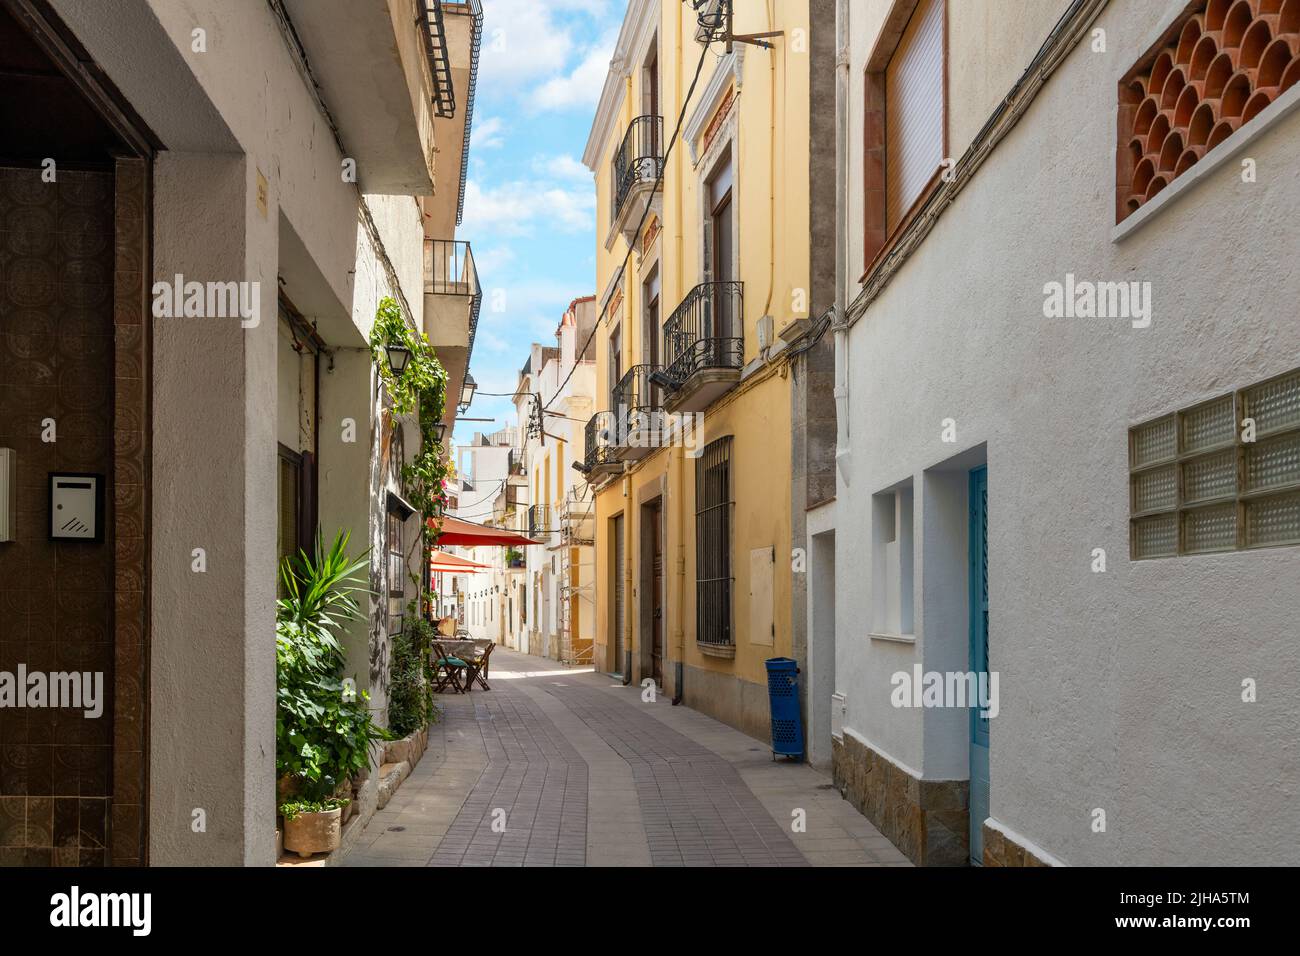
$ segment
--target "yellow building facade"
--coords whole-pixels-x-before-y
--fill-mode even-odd
[[[597,194],[596,414],[586,427],[584,469],[596,492],[596,666],[639,684],[652,677],[664,691],[759,738],[769,733],[765,659],[799,655],[803,616],[792,522],[792,443],[799,403],[792,387],[792,363],[815,320],[811,274],[810,111],[813,47],[809,0],[741,3],[731,23],[709,21],[680,0],[631,0],[584,158],[595,175]],[[748,35],[770,46],[724,38],[728,25],[732,36]],[[712,43],[700,42],[707,26],[716,27]]]

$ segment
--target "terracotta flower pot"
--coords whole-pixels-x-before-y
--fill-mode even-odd
[[[331,810],[309,813],[303,813],[285,821],[284,844],[286,850],[296,853],[304,859],[318,853],[327,853],[339,848],[341,839],[342,807]]]

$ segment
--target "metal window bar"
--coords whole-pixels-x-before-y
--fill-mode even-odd
[[[403,541],[403,520],[396,514],[390,511],[387,515],[387,572],[388,576],[387,627],[390,636],[400,634],[403,629],[405,602],[405,589],[406,571]]]
[[[664,343],[668,377],[678,384],[683,383],[697,372],[707,369],[741,369],[744,360],[743,317],[743,283],[734,281],[702,283],[691,290],[664,326]]]
[[[733,645],[731,611],[732,574],[731,565],[731,460],[732,438],[728,436],[708,444],[696,464],[696,638],[699,643],[718,646]]]
[[[603,411],[594,414],[585,427],[585,465],[590,469],[604,465],[617,465],[618,461],[614,453],[615,442],[614,437],[617,433],[617,421],[615,412]]]
[[[424,270],[426,278],[426,291],[433,294],[467,296],[470,300],[470,310],[467,349],[467,361],[472,354],[481,307],[482,293],[471,245],[468,241],[436,239],[426,239],[424,250]]]
[[[633,187],[639,183],[655,183],[662,172],[663,158],[663,117],[652,115],[643,115],[632,120],[618,149],[614,155],[611,168],[615,215],[620,215],[627,198]]]
[[[529,537],[541,534],[549,534],[553,530],[550,505],[538,504],[530,506],[528,511],[529,519]]]

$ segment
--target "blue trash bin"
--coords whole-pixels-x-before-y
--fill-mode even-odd
[[[804,755],[803,733],[799,702],[798,679],[799,669],[795,660],[787,658],[773,658],[766,661],[771,715],[771,731],[773,760],[777,754],[799,758]]]

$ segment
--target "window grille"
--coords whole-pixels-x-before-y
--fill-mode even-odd
[[[731,611],[732,574],[731,567],[731,459],[732,437],[728,436],[708,444],[696,464],[696,638],[699,643],[724,646],[733,645]]]

